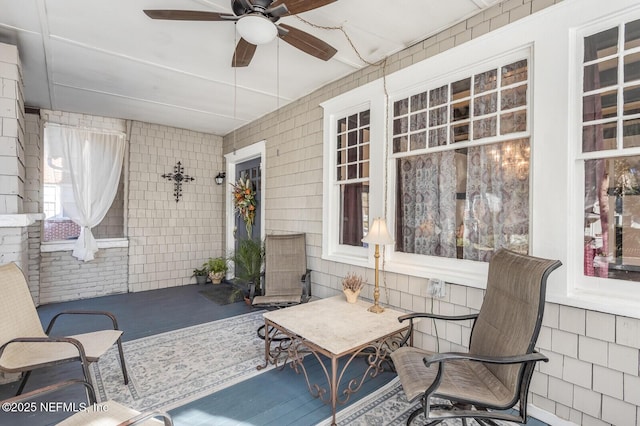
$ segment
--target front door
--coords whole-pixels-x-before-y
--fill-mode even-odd
[[[235,178],[237,183],[239,178],[245,179],[248,177],[255,192],[256,204],[256,211],[253,225],[251,228],[251,234],[249,235],[243,218],[236,214],[235,217],[235,227],[234,232],[235,240],[235,248],[237,249],[238,241],[246,238],[261,239],[261,226],[260,228],[262,207],[261,198],[261,157],[236,164],[236,174]]]

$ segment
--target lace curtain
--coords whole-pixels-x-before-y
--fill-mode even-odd
[[[440,153],[403,158],[399,160],[399,179],[401,191],[400,212],[401,221],[399,231],[402,235],[399,239],[403,243],[402,251],[410,253],[456,258],[456,176],[454,156],[454,151],[445,151]]]
[[[465,204],[463,258],[472,260],[489,261],[494,251],[503,247],[524,253],[528,253],[529,209],[529,139],[520,140],[488,145],[469,147],[467,155],[467,182]]]
[[[457,152],[453,150],[398,159],[398,170],[399,194],[397,215],[400,219],[397,229],[399,246],[398,250],[408,253],[454,258],[460,255],[465,259],[488,261],[495,250],[504,247],[524,253],[528,253],[529,229],[529,139],[511,141],[473,147]],[[465,160],[456,163],[456,154],[466,158],[466,171]],[[463,247],[461,254],[456,250],[459,243]]]
[[[99,224],[105,217],[116,195],[123,162],[125,147],[124,135],[118,134],[101,133],[96,131],[53,125],[48,125],[45,129],[45,136],[57,146],[56,152],[62,159],[62,168],[66,171],[63,175],[64,183],[70,183],[73,190],[74,202],[65,204],[64,209],[67,216],[81,227],[80,234],[74,248],[72,255],[77,258],[86,262],[94,259],[94,255],[98,250],[97,243],[90,229]]]

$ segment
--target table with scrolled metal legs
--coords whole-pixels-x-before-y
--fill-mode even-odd
[[[388,354],[410,338],[408,326],[399,322],[397,318],[404,313],[387,309],[382,313],[373,313],[366,311],[370,304],[361,300],[354,304],[347,303],[342,295],[280,310],[265,313],[265,363],[257,368],[262,369],[269,365],[283,368],[287,363],[298,373],[304,375],[310,394],[331,405],[332,411],[332,425],[336,423],[336,406],[347,403],[351,395],[359,390],[367,377],[375,377],[384,370],[384,363],[388,361]],[[327,383],[326,385],[312,384],[304,364],[305,356],[310,354],[318,360]],[[339,396],[339,387],[345,376],[346,371],[355,359],[363,357],[367,360],[367,367],[361,377],[350,379]],[[322,355],[330,360],[330,368],[323,362]],[[345,362],[341,367],[339,361],[343,357]]]

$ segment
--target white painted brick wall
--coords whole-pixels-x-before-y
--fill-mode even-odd
[[[71,251],[62,251],[50,253],[42,253],[40,280],[40,303],[42,304],[87,298],[117,293],[127,292],[127,248],[109,248],[100,250],[92,262],[80,262],[75,258],[71,256]]]

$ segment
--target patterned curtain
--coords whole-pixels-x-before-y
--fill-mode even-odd
[[[402,244],[399,250],[410,253],[456,258],[456,225],[455,221],[456,191],[456,169],[454,159],[455,151],[444,152],[398,159],[400,186],[399,202],[401,223],[398,230],[401,234],[398,239]]]
[[[467,184],[464,220],[464,259],[489,261],[494,251],[502,247],[526,253],[528,249],[529,197],[529,139],[524,139],[496,144],[472,147],[468,148],[467,169]]]

